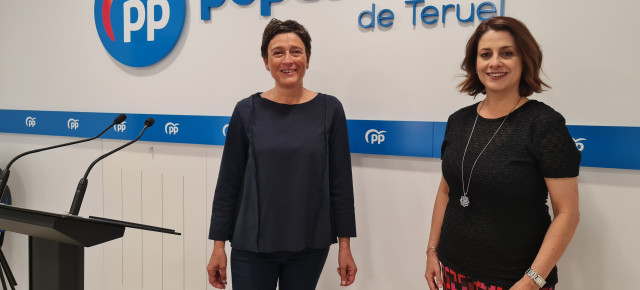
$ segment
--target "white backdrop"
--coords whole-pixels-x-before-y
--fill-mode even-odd
[[[269,89],[273,84],[261,61],[259,50],[262,30],[270,18],[259,16],[260,0],[243,7],[230,1],[212,11],[212,21],[200,21],[200,1],[187,1],[188,12],[183,33],[173,52],[163,62],[147,68],[129,68],[111,59],[99,40],[94,22],[93,1],[22,1],[0,0],[0,108],[11,109],[206,115],[229,115],[236,102],[254,92]],[[343,103],[349,119],[446,121],[448,114],[474,101],[456,92],[464,46],[475,25],[460,24],[449,11],[446,24],[412,26],[411,6],[399,0],[375,1],[376,9],[392,9],[397,19],[391,28],[360,29],[356,18],[361,11],[370,9],[373,2],[340,0],[287,0],[272,5],[272,17],[297,19],[307,27],[313,38],[311,65],[305,80],[307,88],[336,95]],[[124,239],[86,250],[86,289],[207,289],[204,270],[212,244],[206,240],[210,208],[222,147],[141,142],[107,159],[91,173],[88,194],[80,215],[99,215],[171,227],[185,234],[180,237],[152,235],[128,230]],[[546,79],[554,88],[535,97],[562,112],[569,124],[640,126],[640,53],[640,24],[635,17],[640,5],[637,1],[505,1],[505,14],[524,20],[543,48]],[[424,254],[432,205],[440,175],[439,159],[363,155],[353,154],[358,234],[352,245],[360,271],[353,289],[424,289]],[[631,289],[640,270],[640,236],[633,225],[640,215],[633,205],[640,204],[640,171],[582,168],[580,180],[582,220],[575,238],[559,265],[561,289]],[[15,205],[54,212],[67,212],[78,179],[92,160],[122,142],[103,140],[23,158],[12,167],[11,185]],[[62,137],[0,134],[0,168],[14,156],[26,150],[69,141]],[[3,248],[20,284],[19,289],[28,289],[26,237],[9,233]],[[333,248],[318,289],[338,289],[336,252]],[[471,1],[457,1],[467,10]]]

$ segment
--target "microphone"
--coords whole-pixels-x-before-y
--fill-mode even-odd
[[[126,147],[139,140],[142,136],[146,129],[150,127],[154,124],[154,120],[151,116],[144,122],[144,126],[137,138],[99,157],[90,164],[84,175],[80,180],[77,187],[71,207],[68,214],[74,215],[78,215],[81,206],[86,190],[88,183],[88,175],[95,164],[101,160],[118,151]]]
[[[12,164],[18,159],[26,155],[39,152],[57,148],[81,143],[93,140],[99,137],[115,125],[123,122],[127,117],[125,114],[119,114],[108,127],[101,132],[101,133],[94,137],[71,142],[39,149],[32,150],[21,154],[15,157],[9,162],[4,171],[0,170],[0,193],[2,193],[0,200],[4,200],[5,196],[4,190],[8,181],[10,173],[9,169]]]

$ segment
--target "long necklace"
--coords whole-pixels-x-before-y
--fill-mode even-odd
[[[462,183],[463,195],[460,199],[460,202],[463,207],[469,206],[470,202],[468,195],[470,183],[473,171],[477,162],[482,154],[492,141],[503,125],[507,119],[509,115],[513,112],[519,103],[521,99],[519,97],[518,101],[504,119],[489,141],[484,147],[474,162],[471,169],[465,191],[464,172],[464,162],[466,155],[467,150],[475,128],[481,108],[484,103],[484,101],[480,104],[470,135],[463,154],[461,169]]]

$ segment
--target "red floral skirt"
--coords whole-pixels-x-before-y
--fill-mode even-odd
[[[444,288],[446,290],[509,290],[502,287],[495,286],[486,284],[479,281],[475,281],[464,275],[457,273],[451,269],[444,265],[443,264],[443,268]],[[553,286],[548,286],[546,287],[540,289],[542,290],[553,290],[556,288]]]

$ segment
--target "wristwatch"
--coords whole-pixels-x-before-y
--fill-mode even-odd
[[[530,268],[529,267],[525,273],[527,275],[541,288],[546,284],[546,283],[545,279],[532,269]]]

